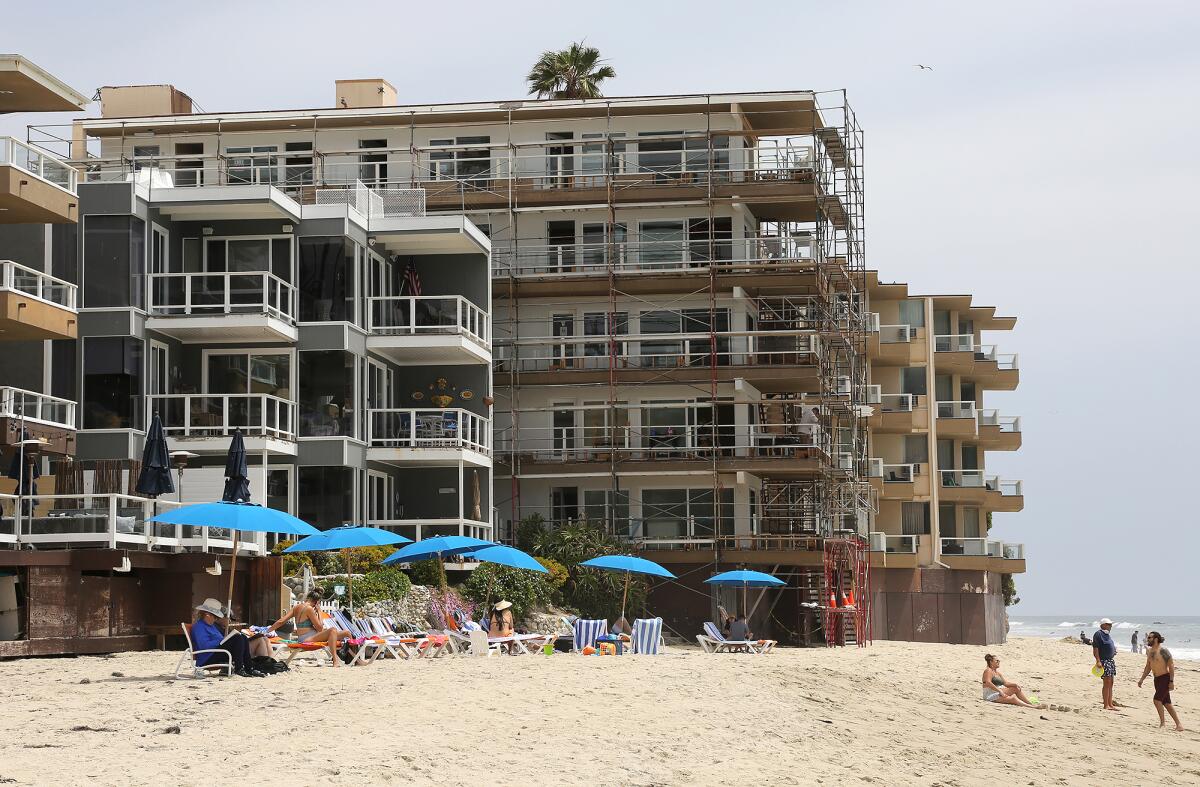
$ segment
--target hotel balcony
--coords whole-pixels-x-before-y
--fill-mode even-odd
[[[1021,481],[1002,480],[997,476],[986,476],[982,470],[941,470],[940,475],[940,485],[939,498],[944,502],[951,502],[982,506],[992,511],[1009,512],[1017,512],[1023,509],[1023,490]]]
[[[940,552],[941,560],[952,568],[975,570],[991,570],[1006,573],[1023,573],[1025,569],[1025,553],[1023,544],[1013,544],[982,538],[940,538]]]
[[[770,287],[810,287],[817,260],[815,239],[806,234],[802,236],[765,236],[735,239],[553,244],[509,247],[499,240],[493,250],[493,274],[497,288],[513,286],[524,296],[539,297],[554,296],[607,295],[610,271],[621,283],[622,292],[639,295],[678,292],[682,279],[715,274],[721,291],[740,287],[753,293],[765,285],[763,277],[768,277]]]
[[[1019,449],[1022,443],[1021,421],[1020,417],[1000,415],[998,410],[978,410],[978,439],[981,446],[986,450],[1000,450],[1011,451]]]
[[[904,394],[877,393],[878,385],[867,386],[867,404],[873,408],[873,412],[868,421],[869,428],[878,433],[908,434],[920,429],[928,429],[928,411],[922,406],[926,397]]]
[[[909,366],[921,362],[924,350],[919,340],[923,330],[906,324],[894,325],[878,325],[878,314],[872,313],[871,329],[868,333],[868,356],[872,362],[890,366]]]
[[[80,493],[45,495],[0,495],[0,543],[27,545],[36,549],[93,547],[97,548],[172,551],[230,552],[233,546],[231,534],[226,529],[161,524],[147,521],[154,515],[179,506],[177,502],[167,499],[153,500],[129,495]],[[257,555],[261,548],[252,540],[239,540],[239,554]]]
[[[22,438],[23,430],[33,439],[44,441],[38,450],[43,453],[63,455],[72,455],[75,451],[76,423],[76,403],[69,400],[12,387],[0,387],[0,445],[15,446]]]
[[[462,296],[379,296],[369,298],[368,349],[400,364],[445,365],[481,364],[491,362],[491,325],[489,313]]]
[[[77,171],[69,164],[44,151],[9,137],[0,136],[0,224],[33,224],[74,223],[78,218]]]
[[[494,368],[497,384],[508,384],[510,373],[515,372],[523,385],[608,383],[610,370],[619,384],[661,381],[708,383],[713,375],[712,365],[715,360],[717,381],[727,382],[742,378],[763,392],[794,391],[809,386],[816,391],[821,338],[812,330],[717,332],[715,351],[710,332],[621,334],[610,343],[608,335],[579,335],[510,340],[497,346]]]
[[[521,426],[518,434],[510,428],[495,433],[496,452],[505,475],[515,472],[520,477],[590,475],[616,468],[617,475],[635,476],[646,473],[711,474],[714,462],[722,472],[745,472],[782,477],[813,477],[829,467],[841,467],[841,456],[836,456],[828,435],[819,424],[794,423],[786,425],[685,423],[682,417],[671,423],[667,411],[681,408],[642,408],[642,414],[659,413],[654,425],[558,427]],[[604,410],[596,408],[582,412],[599,414],[603,421]]]
[[[296,291],[291,284],[265,270],[230,273],[157,273],[150,276],[150,305],[146,328],[165,334],[186,343],[294,342],[297,338],[296,319]]]
[[[297,454],[297,403],[269,394],[170,394],[147,396],[147,412],[159,414],[167,438],[173,449],[218,455],[226,452],[234,432],[242,431],[248,452],[293,456]]]
[[[872,566],[888,568],[916,568],[919,564],[918,548],[920,541],[920,536],[912,535],[895,535],[876,531],[869,533],[869,544]]]
[[[876,490],[879,499],[909,501],[913,500],[916,495],[929,495],[929,480],[927,474],[921,474],[921,463],[886,464],[879,458],[871,458],[868,463],[868,475],[872,485]]]
[[[944,373],[955,373],[968,376],[985,389],[1002,390],[1015,390],[1019,381],[1018,356],[1014,354],[999,354],[995,345],[983,345],[976,343],[973,334],[948,334],[934,336],[935,364],[938,371]]]
[[[8,260],[0,260],[0,341],[38,341],[76,338],[78,323],[76,285]]]
[[[408,464],[426,466],[453,465],[464,463],[479,467],[491,467],[491,423],[489,419],[463,409],[409,409],[374,409],[368,411],[368,460],[397,465]]]
[[[974,401],[936,401],[937,428],[938,436],[946,438],[973,438],[977,436],[978,430],[977,411]]]

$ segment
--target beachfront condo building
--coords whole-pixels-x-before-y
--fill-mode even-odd
[[[984,389],[1017,380],[980,342],[980,332],[1011,326],[962,298],[911,298],[867,269],[864,250],[862,133],[843,93],[803,91],[403,106],[385,80],[337,81],[332,108],[199,114],[170,86],[101,89],[101,118],[80,120],[61,133],[80,178],[81,330],[79,452],[86,461],[134,460],[150,413],[161,415],[169,440],[190,452],[183,499],[207,499],[216,490],[224,439],[237,427],[259,442],[267,501],[324,526],[350,518],[419,535],[452,531],[509,541],[523,528],[595,523],[682,578],[654,589],[650,603],[673,630],[690,637],[718,612],[746,605],[755,631],[792,642],[864,642],[874,637],[992,643],[1004,637],[1000,575],[1024,570],[1020,547],[988,538],[987,513],[1020,507],[983,469],[983,451],[1012,441],[979,407]],[[785,591],[716,595],[701,581],[712,572],[742,566],[768,571],[788,583]],[[112,376],[89,379],[89,340],[121,340]],[[883,404],[910,397],[908,433]],[[945,422],[928,414],[969,400],[971,432],[957,410]],[[927,444],[924,454],[905,454],[913,435]],[[113,262],[98,282],[95,259]],[[904,354],[892,346],[903,323]]]

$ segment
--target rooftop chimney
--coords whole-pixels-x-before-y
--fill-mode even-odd
[[[397,91],[387,80],[380,78],[373,79],[335,80],[335,106],[339,108],[382,107],[397,105]]]
[[[193,110],[191,97],[171,85],[142,85],[138,86],[106,86],[100,88],[101,116],[107,118],[118,117],[138,117],[180,114],[191,114]]]

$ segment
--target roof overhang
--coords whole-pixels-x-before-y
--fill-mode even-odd
[[[24,112],[78,111],[88,104],[90,100],[23,56],[16,54],[0,54],[0,113]]]
[[[279,219],[295,222],[300,222],[302,210],[300,204],[274,186],[268,185],[247,184],[243,185],[191,187],[138,187],[138,196],[176,221]]]
[[[463,215],[438,215],[436,216],[380,218],[371,217],[369,221],[369,237],[376,246],[381,246],[392,254],[408,255],[455,254],[490,254],[491,247],[489,239],[477,226]]]

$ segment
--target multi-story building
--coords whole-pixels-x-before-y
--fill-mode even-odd
[[[672,566],[683,580],[654,590],[654,608],[685,634],[713,615],[713,599],[701,581],[714,567],[755,566],[787,580],[789,589],[753,598],[754,629],[799,641],[897,637],[989,642],[1004,635],[992,622],[976,631],[960,624],[964,615],[1000,619],[998,574],[1022,568],[967,522],[1002,502],[984,482],[969,497],[967,437],[936,422],[919,428],[933,456],[946,438],[956,440],[958,464],[928,465],[927,476],[950,470],[949,484],[908,499],[931,510],[916,530],[886,475],[898,435],[870,430],[909,374],[894,371],[910,362],[934,389],[947,374],[960,389],[952,404],[989,384],[976,334],[1002,326],[954,298],[929,300],[931,326],[951,317],[968,323],[939,333],[925,356],[896,361],[875,312],[891,327],[901,321],[872,298],[901,300],[866,271],[863,244],[862,133],[842,93],[791,92],[402,106],[385,80],[339,81],[333,109],[196,114],[173,88],[105,88],[103,118],[78,122],[69,136],[82,181],[83,355],[81,454],[134,457],[148,406],[160,411],[170,438],[201,454],[208,435],[247,425],[264,455],[265,487],[289,490],[270,502],[324,524],[345,518],[510,539],[517,523],[536,514],[549,526],[586,519],[629,541],[630,549]],[[87,379],[89,341],[118,339],[145,359],[125,364],[122,384],[146,397],[105,403],[112,380]],[[956,620],[915,626],[907,593],[949,610],[948,596],[960,596]],[[425,219],[397,218],[386,206],[423,200]],[[112,276],[93,283],[89,259],[119,257]],[[444,298],[434,318],[406,287],[417,271],[423,298]],[[931,348],[969,332],[972,345],[945,356]],[[979,562],[954,564],[957,547],[983,551]],[[454,428],[438,427],[453,407],[462,407]],[[953,502],[960,531],[938,507]],[[966,596],[991,598],[976,611]]]

